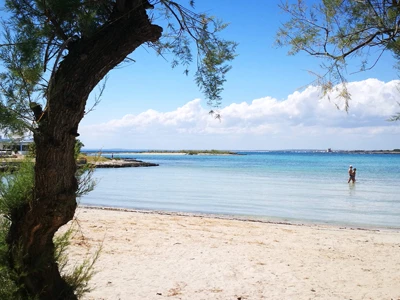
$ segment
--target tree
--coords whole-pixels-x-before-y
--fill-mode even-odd
[[[10,219],[10,226],[7,237],[10,270],[17,274],[23,297],[38,297],[42,299],[75,299],[74,291],[61,276],[54,258],[53,236],[58,229],[73,218],[77,204],[76,197],[78,186],[74,153],[79,124],[85,113],[85,106],[90,93],[109,71],[128,59],[128,55],[144,44],[156,50],[162,56],[167,50],[174,54],[173,66],[180,64],[187,69],[194,59],[197,64],[196,81],[212,104],[218,105],[226,73],[231,68],[228,64],[234,57],[235,43],[221,39],[218,34],[227,25],[212,16],[194,13],[194,1],[188,1],[192,11],[175,1],[165,0],[152,1],[144,0],[7,0],[5,5],[11,18],[3,22],[4,41],[0,48],[0,58],[6,71],[0,75],[0,90],[1,96],[0,113],[8,116],[9,124],[17,124],[10,129],[19,129],[22,123],[24,128],[33,132],[36,149],[36,158],[33,190],[20,205],[14,207],[6,217]],[[167,28],[156,25],[156,21]],[[4,126],[4,119],[0,119]]]
[[[291,17],[288,22],[284,23],[277,33],[277,45],[291,47],[289,54],[293,55],[303,51],[310,55],[323,59],[322,67],[326,70],[325,74],[318,77],[325,93],[338,84],[342,85],[339,96],[345,99],[345,109],[348,109],[351,96],[346,87],[346,79],[344,75],[346,71],[347,63],[350,59],[357,58],[361,61],[359,72],[371,69],[378,63],[380,58],[385,51],[390,51],[396,58],[400,60],[400,33],[399,29],[400,21],[400,1],[394,0],[327,0],[319,1],[309,7],[304,0],[297,0],[294,4],[284,3],[280,5],[281,9]]]

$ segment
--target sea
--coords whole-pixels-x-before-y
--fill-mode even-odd
[[[178,155],[174,154],[162,155],[125,152],[103,152],[102,156],[126,158],[132,158],[159,164],[155,167],[122,168],[112,169],[96,169],[93,176],[97,183],[94,190],[80,199],[80,205],[99,206],[143,210],[204,214],[279,222],[328,224],[368,228],[400,228],[400,155],[396,154],[308,151],[293,151],[236,151],[241,155]],[[348,170],[350,164],[357,169],[356,183],[348,183]]]

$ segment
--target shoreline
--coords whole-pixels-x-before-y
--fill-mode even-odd
[[[77,213],[77,233],[72,237],[71,244],[67,251],[69,260],[67,267],[72,267],[93,254],[101,247],[100,257],[94,267],[96,272],[89,284],[94,290],[84,296],[85,300],[175,299],[188,300],[213,299],[217,300],[286,299],[400,299],[400,257],[398,253],[400,246],[400,231],[388,231],[355,230],[337,227],[266,223],[236,220],[162,214],[78,207]]]
[[[142,160],[130,159],[112,159],[105,161],[101,161],[87,164],[92,165],[96,168],[117,168],[138,167],[148,167],[159,166],[159,164],[141,161]]]
[[[244,155],[243,152],[258,153],[274,153],[278,152],[303,153],[316,153],[339,154],[400,154],[400,149],[388,150],[333,150],[329,151],[325,149],[293,149],[271,150],[217,150],[213,153],[212,150],[197,150],[148,150],[144,151],[136,150],[108,150],[106,149],[101,151],[87,150],[83,150],[82,153],[89,154],[112,154],[112,153],[120,155],[125,154],[133,155],[131,154],[154,155]]]
[[[110,211],[145,214],[149,215],[172,216],[184,217],[205,218],[220,220],[228,220],[253,223],[257,223],[279,225],[318,227],[336,228],[339,229],[351,230],[372,231],[372,232],[387,231],[400,232],[400,227],[390,227],[371,225],[366,224],[360,225],[340,223],[331,223],[327,222],[325,223],[302,220],[288,220],[283,218],[273,217],[242,216],[238,215],[203,213],[173,211],[153,210],[149,210],[133,209],[121,207],[102,206],[90,205],[78,205],[78,208],[87,209]]]
[[[184,152],[131,152],[133,153],[125,152],[127,153],[133,155],[131,154],[144,155],[153,155],[157,156],[160,155],[160,156],[164,155],[168,156],[169,155],[181,155],[208,156],[224,156],[239,155],[241,154],[231,153],[233,154],[223,153],[210,153],[200,152],[195,154],[191,154]]]
[[[218,150],[155,150],[137,151],[133,150],[119,151],[106,150],[102,151],[86,151],[84,150],[81,152],[87,155],[91,155],[95,154],[96,155],[100,153],[103,154],[115,154],[120,156],[125,154],[132,155],[189,155],[201,155],[222,156],[231,156],[244,155],[237,152],[232,151]]]

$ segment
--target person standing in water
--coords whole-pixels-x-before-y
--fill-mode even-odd
[[[351,180],[352,181],[354,182],[353,175],[353,169],[352,165],[350,165],[348,171],[349,177],[348,182],[349,184]]]
[[[358,169],[354,168],[352,174],[352,182],[355,183],[356,181],[356,170]]]

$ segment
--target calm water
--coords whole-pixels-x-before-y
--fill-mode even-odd
[[[139,209],[235,215],[260,218],[279,219],[304,222],[333,223],[361,226],[394,227],[400,228],[400,155],[388,154],[359,154],[304,152],[245,152],[239,156],[205,156],[171,155],[114,154],[114,157],[128,157],[161,164],[157,167],[143,168],[97,169],[94,174],[99,183],[94,191],[81,199],[81,204]],[[350,164],[357,168],[357,184],[347,184],[347,171]]]

